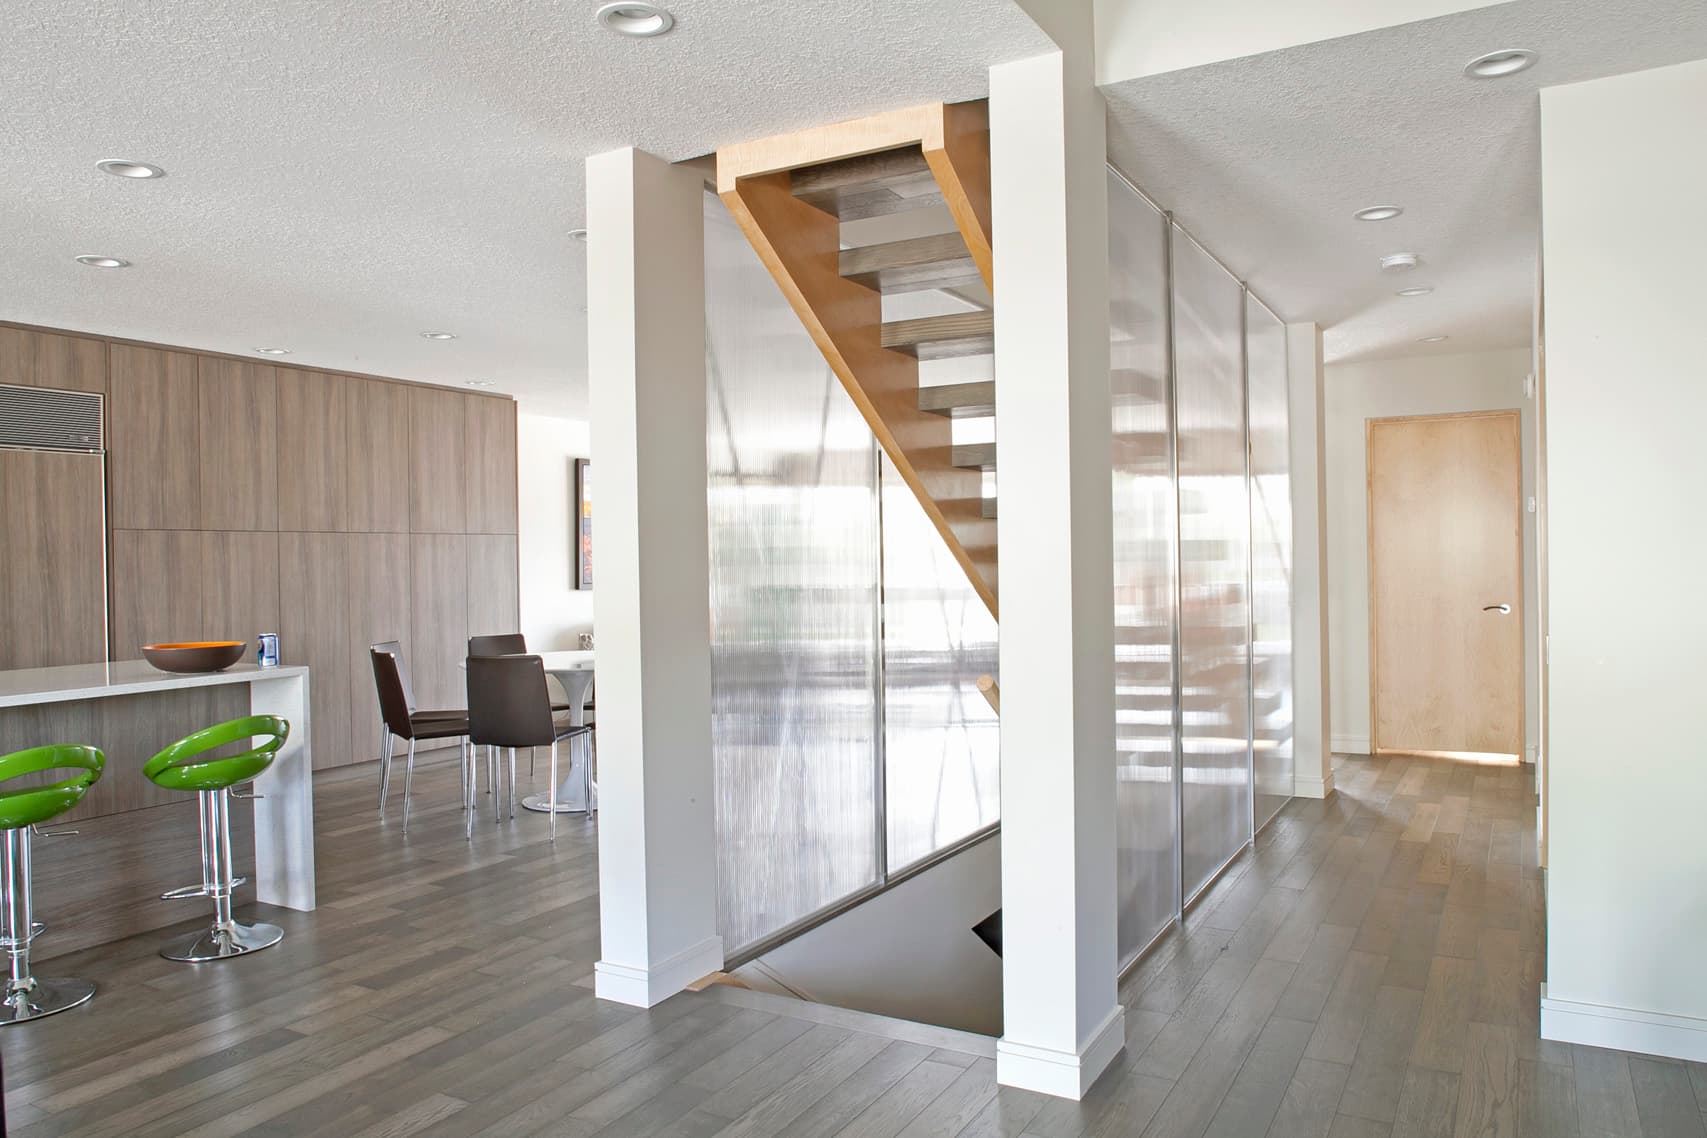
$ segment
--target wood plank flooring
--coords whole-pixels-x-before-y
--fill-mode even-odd
[[[1127,1050],[1080,1104],[996,1087],[990,1040],[723,988],[678,996],[647,1012],[595,1000],[588,983],[597,948],[596,823],[564,818],[554,847],[538,814],[498,827],[483,815],[471,845],[463,841],[454,765],[422,772],[409,836],[375,818],[370,767],[316,776],[321,909],[312,914],[266,910],[288,933],[279,948],[218,966],[176,966],[154,955],[159,932],[38,961],[37,974],[83,976],[101,985],[91,1006],[0,1033],[11,1135],[59,1135],[614,1136],[794,1135],[1216,1138],[1521,1135],[1573,1138],[1707,1138],[1707,1066],[1539,1041],[1536,1015],[1543,949],[1542,890],[1533,850],[1534,801],[1527,771],[1401,757],[1340,759],[1336,799],[1293,802],[1126,979]],[[99,850],[43,843],[39,880],[98,863]]]

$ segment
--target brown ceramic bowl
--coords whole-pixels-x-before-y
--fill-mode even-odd
[[[207,673],[220,671],[237,662],[245,654],[247,643],[239,641],[208,641],[202,642],[168,643],[142,646],[141,651],[147,661],[159,669],[177,673]]]

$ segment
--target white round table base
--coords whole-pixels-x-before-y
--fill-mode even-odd
[[[522,806],[527,810],[545,813],[552,810],[547,796],[542,794],[535,794],[524,797],[521,801]],[[588,812],[585,806],[574,806],[560,799],[556,806],[555,812],[559,814],[584,814]]]

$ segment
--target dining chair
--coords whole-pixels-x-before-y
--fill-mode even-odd
[[[464,710],[420,711],[413,709],[399,654],[385,649],[385,645],[374,645],[370,651],[382,721],[382,762],[379,813],[384,816],[395,739],[402,738],[407,742],[403,826],[406,834],[410,815],[414,761],[417,741],[450,738],[462,738],[461,759],[464,803],[470,802],[473,774],[470,762],[468,713]]]
[[[556,793],[558,782],[558,742],[587,733],[587,727],[559,725],[552,711],[543,663],[538,655],[507,655],[503,656],[470,656],[467,661],[467,684],[469,708],[469,739],[473,745],[508,750],[508,782],[509,818],[515,818],[516,794],[516,748],[549,747],[549,795],[551,839],[556,837]],[[496,820],[503,820],[503,794],[497,797]],[[496,767],[501,778],[504,764],[500,761]]]

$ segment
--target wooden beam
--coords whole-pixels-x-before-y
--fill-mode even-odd
[[[993,254],[991,240],[990,172],[988,102],[982,101],[936,106],[932,133],[921,140],[924,156],[943,191],[944,199],[987,286],[993,290]]]

